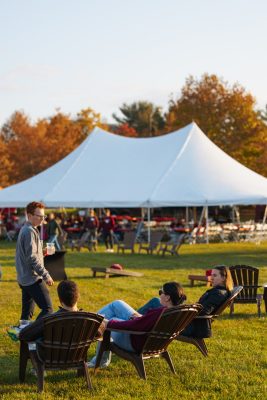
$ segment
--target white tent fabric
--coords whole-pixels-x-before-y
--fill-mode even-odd
[[[267,179],[245,167],[230,157],[208,139],[194,122],[184,128],[172,133],[163,136],[151,138],[125,138],[96,128],[80,146],[66,157],[51,167],[39,174],[29,179],[0,191],[0,207],[23,207],[30,201],[39,200],[51,207],[146,207],[179,206],[193,206],[267,204]]]

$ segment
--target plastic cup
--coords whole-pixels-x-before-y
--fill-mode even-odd
[[[53,255],[55,252],[55,247],[54,243],[47,243],[46,246],[46,251],[47,255]]]

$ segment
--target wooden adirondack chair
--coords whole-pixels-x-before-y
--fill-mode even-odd
[[[241,286],[237,286],[232,290],[231,294],[228,298],[213,314],[200,316],[196,316],[196,319],[210,319],[212,323],[227,307],[231,305],[234,300],[242,290],[244,288]],[[204,338],[187,337],[185,336],[180,335],[175,338],[179,341],[195,345],[198,349],[205,357],[208,356],[208,351]]]
[[[150,241],[149,243],[140,243],[139,248],[139,252],[140,254],[142,250],[144,250],[148,253],[146,254],[153,254],[153,252],[157,247],[161,240],[163,236],[163,233],[159,231],[155,231],[154,233],[152,230],[151,234]]]
[[[161,252],[164,257],[166,253],[170,253],[172,255],[179,255],[179,250],[183,242],[186,235],[185,234],[181,234],[176,238],[164,243],[164,242],[161,243],[157,253],[160,254]]]
[[[129,231],[124,233],[124,237],[122,242],[118,242],[117,245],[117,252],[118,254],[121,249],[124,254],[125,250],[131,250],[132,253],[134,253],[134,246],[136,239],[136,232],[134,231]]]
[[[178,306],[163,310],[161,314],[150,332],[142,332],[118,330],[116,329],[117,332],[123,332],[135,335],[146,335],[146,340],[140,353],[127,351],[121,348],[110,341],[110,336],[112,329],[107,329],[104,334],[103,342],[101,344],[100,350],[97,357],[95,370],[100,364],[103,352],[109,350],[116,354],[118,356],[134,364],[140,378],[146,379],[146,375],[144,363],[145,359],[161,357],[165,359],[174,375],[175,371],[170,355],[167,350],[168,345],[176,338],[180,331],[186,327],[198,313],[202,307],[199,305],[180,305]]]
[[[24,382],[27,362],[29,355],[37,371],[37,382],[38,392],[42,392],[44,388],[44,369],[54,370],[77,369],[78,376],[84,375],[87,383],[88,389],[92,389],[91,381],[86,363],[87,359],[87,351],[91,344],[95,339],[99,327],[104,317],[97,314],[82,312],[69,312],[67,313],[57,314],[44,317],[44,336],[43,341],[37,342],[36,351],[30,351],[29,353],[24,349],[28,349],[28,344],[22,341],[22,346],[23,350],[20,355],[20,381]]]
[[[261,287],[258,283],[259,277],[259,269],[251,266],[243,265],[236,265],[229,268],[231,273],[233,281],[235,286],[242,285],[243,289],[235,299],[230,308],[230,315],[232,315],[234,311],[234,303],[245,304],[257,304],[257,309],[259,318],[261,315],[261,296],[258,295],[257,290]]]

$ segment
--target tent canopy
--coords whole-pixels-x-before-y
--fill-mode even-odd
[[[162,136],[150,138],[125,138],[96,128],[80,146],[62,160],[46,170],[31,178],[0,191],[0,207],[23,207],[28,203],[34,200],[42,201],[49,207],[94,207],[98,208],[109,207],[152,207],[175,206],[196,206],[248,204],[267,204],[267,179],[242,165],[225,153],[212,142],[208,138],[194,122],[178,131]]]

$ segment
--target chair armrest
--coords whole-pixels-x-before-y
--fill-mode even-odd
[[[195,319],[212,319],[218,316],[219,315],[213,314],[211,315],[205,315],[201,316],[200,314],[200,316],[196,316]]]
[[[137,331],[133,331],[122,329],[106,328],[106,330],[104,331],[117,332],[125,333],[129,334],[142,335],[150,333],[150,332]]]

